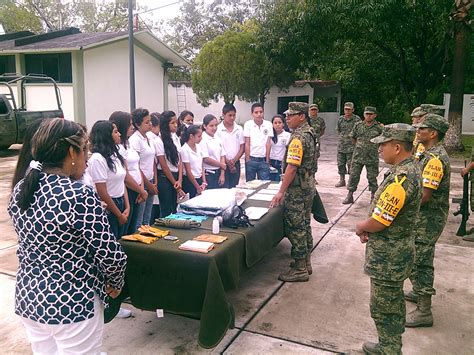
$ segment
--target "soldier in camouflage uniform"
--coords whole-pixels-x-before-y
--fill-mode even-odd
[[[423,104],[413,110],[411,115],[412,119],[412,124],[417,124],[422,122],[426,114],[431,113],[437,114],[442,116],[445,110],[441,106],[430,104]],[[413,143],[414,147],[414,154],[416,159],[418,159],[424,151],[425,147],[421,143],[417,141],[416,136]]]
[[[373,143],[380,144],[379,150],[385,162],[392,165],[376,193],[369,209],[369,218],[356,224],[356,233],[360,238],[362,243],[366,243],[365,270],[370,277],[371,283],[370,312],[375,323],[379,339],[378,343],[367,342],[363,344],[363,349],[366,354],[401,354],[402,342],[402,337],[405,327],[405,302],[403,296],[403,282],[410,274],[415,259],[415,232],[413,228],[413,220],[418,217],[422,194],[421,169],[412,155],[412,144],[415,134],[415,129],[408,124],[396,123],[384,127],[381,135],[372,139]]]
[[[283,179],[279,190],[270,203],[270,207],[274,207],[280,204],[284,198],[284,218],[285,234],[292,244],[291,255],[294,260],[287,272],[280,274],[279,279],[286,282],[307,281],[312,272],[310,259],[313,243],[310,221],[312,202],[315,191],[314,181],[315,159],[315,137],[313,129],[309,125],[306,118],[308,107],[307,103],[289,102],[289,109],[285,112],[287,124],[292,131],[285,158],[285,167]]]
[[[364,112],[364,121],[358,121],[349,136],[355,141],[355,146],[352,158],[348,187],[348,193],[342,204],[350,204],[354,202],[353,198],[353,194],[357,189],[363,167],[366,167],[368,182],[372,200],[378,187],[377,182],[377,178],[379,171],[379,163],[378,148],[377,144],[371,143],[371,139],[381,134],[383,125],[374,119],[377,117],[376,108],[371,106],[366,106]]]
[[[339,141],[337,151],[337,157],[338,173],[340,177],[339,182],[334,186],[339,187],[346,186],[345,179],[345,174],[349,173],[354,147],[354,143],[350,135],[351,132],[355,124],[360,121],[360,117],[354,114],[353,115],[354,105],[351,101],[344,104],[344,115],[339,117],[336,127],[336,131],[339,136]]]
[[[318,160],[320,156],[320,151],[321,137],[325,134],[326,124],[322,117],[318,116],[319,107],[316,103],[309,106],[309,124],[313,129],[315,133],[316,142],[315,165],[315,173],[318,169]],[[315,179],[315,185],[317,182]]]
[[[434,323],[431,311],[431,297],[436,293],[433,287],[434,279],[434,262],[435,244],[442,232],[447,221],[449,208],[450,172],[450,162],[449,157],[442,144],[442,140],[449,127],[448,121],[442,116],[428,113],[424,118],[422,122],[414,125],[417,129],[417,140],[425,146],[425,150],[418,160],[422,171],[423,185],[423,195],[419,217],[415,225],[416,237],[415,241],[416,253],[415,264],[410,279],[414,289],[405,295],[407,301],[417,301],[417,308],[407,315],[406,327],[430,327]]]

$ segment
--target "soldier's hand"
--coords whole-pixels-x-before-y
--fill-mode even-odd
[[[466,167],[462,169],[461,172],[461,176],[464,177],[464,175],[468,174],[470,169],[468,168],[470,167]]]
[[[364,234],[359,235],[359,236],[361,243],[367,243],[369,238],[368,235],[368,233],[366,232],[362,233]]]
[[[276,207],[280,205],[283,199],[283,193],[279,192],[273,197],[273,198],[270,204],[270,208],[272,208]]]

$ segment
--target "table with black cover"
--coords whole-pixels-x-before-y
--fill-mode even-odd
[[[212,224],[212,216],[203,222],[201,228],[192,230],[170,229],[170,234],[179,237],[178,243],[161,239],[149,245],[140,243],[122,240],[121,243],[128,257],[126,276],[126,286],[118,299],[113,301],[106,314],[108,320],[114,316],[122,300],[129,295],[133,307],[153,311],[163,309],[167,312],[200,319],[199,344],[205,348],[215,347],[223,338],[227,330],[234,325],[233,306],[227,301],[226,290],[237,288],[241,274],[254,265],[270,251],[283,238],[283,209],[279,207],[271,210],[251,227],[233,229],[222,227],[219,234],[229,238],[224,242],[217,245],[208,254],[179,250],[178,245],[201,234],[211,234]],[[268,207],[269,201],[246,200],[242,207]]]

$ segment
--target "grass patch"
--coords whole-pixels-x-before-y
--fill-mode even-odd
[[[453,158],[464,159],[470,162],[471,158],[471,151],[474,146],[474,135],[463,135],[461,139],[463,145],[465,149],[464,151],[458,152],[453,152],[448,155]]]

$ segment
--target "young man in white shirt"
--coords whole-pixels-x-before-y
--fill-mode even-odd
[[[271,139],[273,136],[273,128],[270,122],[264,120],[263,106],[259,103],[254,103],[251,108],[253,119],[244,123],[245,151],[246,181],[254,180],[257,176],[259,180],[270,180],[270,161]]]
[[[225,180],[224,187],[229,188],[235,187],[239,182],[241,170],[240,165],[240,159],[244,152],[244,146],[245,142],[242,127],[235,123],[236,115],[236,108],[231,104],[225,104],[222,109],[223,121],[218,126],[216,134],[222,142],[225,154],[226,169],[225,172]]]

